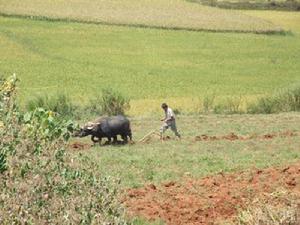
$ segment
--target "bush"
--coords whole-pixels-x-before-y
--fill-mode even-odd
[[[126,98],[118,92],[115,91],[111,89],[103,89],[102,92],[102,96],[100,100],[101,112],[102,114],[106,114],[110,116],[113,115],[124,115],[126,110],[128,110],[130,107],[130,103],[129,105],[130,100]]]
[[[119,181],[112,178],[102,177],[96,165],[88,159],[80,155],[76,157],[67,151],[68,141],[72,132],[77,126],[71,121],[64,120],[51,111],[39,108],[24,114],[18,111],[15,99],[17,78],[13,77],[1,83],[0,88],[0,185],[1,194],[0,199],[0,224],[127,224],[122,206],[119,202]]]
[[[249,106],[247,110],[250,113],[266,113],[266,114],[283,112],[296,111],[300,111],[300,86],[296,86],[294,87],[286,90],[282,90],[278,92],[279,93],[273,95],[260,98],[257,102]]]
[[[0,84],[0,173],[6,171],[8,167],[7,162],[7,154],[13,154],[17,145],[19,144],[20,140],[20,115],[19,115],[16,103],[16,85],[18,80],[15,75],[10,78],[6,80],[1,79]]]
[[[253,103],[248,106],[247,111],[248,113],[257,114],[257,113],[264,114],[270,114],[275,112],[276,106],[275,104],[276,102],[271,95],[267,97],[263,97],[258,100],[257,103]]]
[[[56,96],[47,96],[49,95],[42,96],[38,96],[33,99],[29,100],[26,105],[26,109],[30,111],[32,111],[36,109],[37,108],[42,108],[55,112],[59,114],[63,117],[71,117],[75,115],[76,107],[71,101],[69,97],[66,95],[62,93],[61,93]]]

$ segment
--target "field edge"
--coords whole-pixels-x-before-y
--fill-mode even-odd
[[[29,15],[23,14],[13,14],[0,12],[0,17],[7,18],[23,19],[27,19],[39,21],[56,22],[76,23],[83,24],[92,24],[96,25],[124,27],[133,28],[156,29],[160,30],[181,31],[199,32],[222,33],[238,33],[268,35],[291,35],[292,31],[284,29],[280,27],[277,31],[276,29],[272,30],[242,30],[220,29],[215,29],[197,28],[193,28],[174,26],[161,26],[155,25],[139,24],[121,23],[117,23],[101,21],[86,20],[71,18],[64,17],[60,18],[56,18],[47,16]]]

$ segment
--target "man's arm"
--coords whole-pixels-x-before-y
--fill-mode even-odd
[[[161,121],[165,121],[167,118],[167,114],[165,114],[165,117],[161,119]]]
[[[168,119],[165,118],[164,121],[167,122],[175,120],[174,116],[172,116]]]

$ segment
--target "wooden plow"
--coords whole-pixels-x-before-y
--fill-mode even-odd
[[[152,137],[154,136],[158,136],[160,140],[160,136],[161,138],[159,131],[155,130],[150,131],[152,132],[147,133],[144,137],[140,139],[137,143],[146,143],[151,140]]]

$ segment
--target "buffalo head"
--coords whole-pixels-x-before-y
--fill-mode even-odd
[[[77,131],[74,133],[74,137],[84,137],[90,135],[94,135],[92,134],[96,133],[99,128],[100,123],[96,123],[90,122],[88,123],[82,127]]]

